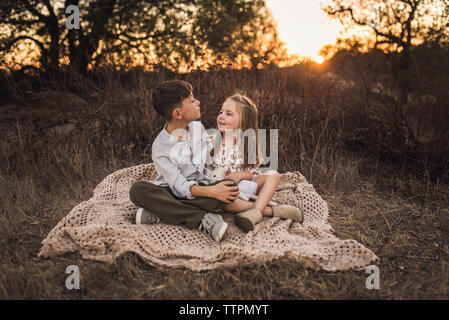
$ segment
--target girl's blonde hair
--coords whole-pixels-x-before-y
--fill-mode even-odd
[[[258,109],[255,103],[248,97],[240,93],[236,93],[225,100],[230,100],[236,102],[236,111],[238,112],[240,119],[239,127],[243,133],[248,129],[254,129],[255,133],[256,145],[256,162],[251,164],[248,163],[249,159],[248,148],[248,144],[244,144],[244,162],[242,166],[243,168],[258,167],[262,162],[262,157],[260,153],[259,147],[258,134],[258,113],[259,115]],[[245,141],[240,140],[243,136],[236,142],[239,144]],[[251,143],[250,139],[248,138],[249,143]]]

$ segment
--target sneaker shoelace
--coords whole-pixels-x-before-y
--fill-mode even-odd
[[[207,218],[203,218],[203,219],[199,226],[199,230],[202,230],[206,235],[210,235],[213,225],[213,221],[210,219],[206,217]]]
[[[156,224],[159,223],[160,219],[156,216],[150,212],[146,211],[148,212],[148,216],[150,221],[150,223]]]

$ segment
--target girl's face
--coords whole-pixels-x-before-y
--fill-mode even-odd
[[[237,107],[235,102],[229,99],[224,102],[217,119],[217,128],[222,134],[226,129],[230,129],[234,130],[239,128],[240,121],[240,117],[237,111]]]

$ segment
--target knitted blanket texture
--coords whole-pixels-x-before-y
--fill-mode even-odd
[[[111,263],[120,255],[127,252],[135,252],[147,263],[156,267],[184,267],[196,271],[227,267],[246,266],[268,262],[281,258],[292,259],[307,267],[332,271],[355,269],[361,269],[379,259],[373,252],[354,240],[342,240],[333,235],[333,230],[328,221],[328,208],[326,203],[298,171],[281,174],[281,182],[273,198],[278,204],[288,204],[302,208],[304,215],[303,224],[277,218],[264,218],[253,231],[246,233],[236,226],[231,213],[224,213],[223,218],[230,225],[221,243],[215,242],[199,230],[163,223],[152,225],[138,225],[134,224],[137,207],[129,200],[129,190],[133,183],[142,180],[151,182],[156,178],[157,174],[153,164],[149,163],[121,169],[107,176],[94,190],[92,198],[75,206],[49,233],[43,241],[38,257],[49,258],[69,252],[79,252],[83,258]]]

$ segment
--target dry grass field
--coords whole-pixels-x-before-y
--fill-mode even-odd
[[[395,115],[385,99],[370,97],[353,83],[336,82],[307,65],[285,69],[196,72],[177,76],[191,82],[202,107],[202,119],[206,128],[214,126],[214,120],[225,97],[239,89],[254,99],[260,109],[260,128],[279,128],[279,172],[299,170],[313,185],[329,206],[331,224],[340,239],[355,239],[378,255],[381,280],[379,290],[366,290],[365,283],[367,275],[364,271],[327,272],[310,270],[297,263],[282,259],[268,264],[203,272],[195,272],[183,269],[160,269],[147,265],[134,254],[124,254],[113,265],[85,260],[78,254],[68,254],[49,260],[37,258],[41,243],[51,229],[77,204],[90,198],[95,187],[104,177],[118,169],[151,161],[150,145],[164,123],[148,107],[147,97],[151,87],[174,76],[162,71],[145,76],[137,70],[122,73],[106,71],[95,81],[84,81],[74,76],[40,85],[38,80],[8,80],[13,97],[0,103],[1,152],[0,157],[0,250],[0,299],[360,299],[447,299],[449,294],[449,175],[444,164],[448,157],[447,144],[437,137],[430,143],[401,137],[401,124],[391,122]],[[81,281],[79,290],[67,290],[65,268],[72,264],[80,267]],[[447,99],[440,98],[426,109],[430,118],[432,108],[447,108]],[[447,125],[428,118],[437,133],[445,130]]]

